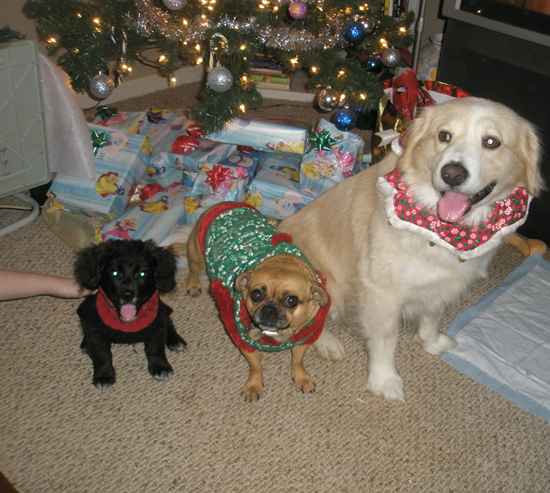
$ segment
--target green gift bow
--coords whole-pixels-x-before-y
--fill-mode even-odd
[[[325,130],[319,130],[312,132],[309,140],[313,148],[314,148],[318,151],[327,150],[325,151],[330,151],[332,147],[337,141],[333,138],[328,130],[324,129]]]
[[[106,146],[110,144],[110,134],[107,132],[99,130],[92,130],[91,133],[92,147],[94,155],[97,155],[97,153],[101,148]]]

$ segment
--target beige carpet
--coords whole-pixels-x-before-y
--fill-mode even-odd
[[[79,301],[38,298],[0,303],[0,324],[3,336],[0,360],[0,469],[20,492],[121,493],[152,492],[316,492],[550,492],[550,427],[541,419],[529,415],[486,388],[457,373],[438,358],[425,353],[404,328],[396,359],[406,387],[407,399],[405,403],[389,403],[366,392],[366,357],[363,344],[342,326],[335,329],[346,347],[348,359],[332,364],[319,359],[313,351],[306,356],[306,366],[316,378],[319,391],[308,397],[297,392],[290,382],[288,353],[268,355],[265,362],[266,394],[258,403],[245,404],[238,393],[246,374],[246,363],[226,337],[208,295],[192,300],[177,293],[166,298],[173,307],[176,326],[189,345],[187,352],[168,355],[176,374],[166,383],[155,382],[148,374],[142,347],[116,346],[113,352],[118,381],[109,392],[100,393],[91,385],[91,362],[79,351],[80,336],[76,308]],[[0,267],[70,275],[74,254],[39,221],[0,240]],[[475,286],[465,303],[471,303],[501,280],[521,259],[511,247],[504,247],[493,264],[490,279]],[[0,226],[10,220],[10,213],[0,211]]]

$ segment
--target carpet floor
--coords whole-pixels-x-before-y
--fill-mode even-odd
[[[246,404],[238,393],[246,375],[247,364],[225,335],[211,300],[205,293],[193,301],[177,291],[164,299],[174,308],[175,326],[188,343],[187,352],[168,355],[176,373],[168,382],[157,383],[148,374],[142,346],[114,346],[113,354],[118,381],[110,391],[101,393],[91,385],[91,362],[79,351],[80,334],[76,312],[78,301],[42,297],[0,303],[0,324],[2,331],[0,406],[0,470],[23,493],[58,492],[253,492],[546,492],[550,490],[550,427],[540,418],[529,415],[483,385],[479,385],[420,348],[411,330],[403,327],[396,359],[408,395],[404,403],[387,402],[366,392],[367,360],[363,343],[346,326],[333,327],[347,350],[347,359],[333,364],[320,359],[313,350],[306,357],[306,366],[318,381],[317,393],[305,396],[294,389],[289,376],[289,353],[269,354],[265,362],[266,393],[258,403]],[[0,239],[0,267],[70,275],[75,254],[40,221]],[[489,278],[476,284],[462,301],[449,309],[444,323],[498,284],[522,259],[512,247],[501,248],[491,267]],[[117,105],[121,109],[138,109],[147,105],[176,107],[188,102],[188,87]],[[269,107],[264,111],[281,117],[318,118],[317,113],[290,105]],[[12,220],[13,212],[0,211],[0,226]]]

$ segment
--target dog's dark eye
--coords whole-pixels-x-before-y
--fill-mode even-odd
[[[438,138],[440,142],[449,143],[452,139],[452,134],[449,132],[445,130],[441,130],[438,135]]]
[[[293,308],[297,306],[299,301],[297,297],[293,295],[289,295],[284,298],[283,303],[287,308]]]
[[[264,298],[264,294],[262,290],[260,289],[255,289],[251,291],[250,296],[253,302],[257,303],[263,300]]]
[[[486,136],[482,138],[482,146],[488,149],[493,149],[498,148],[501,144],[500,140],[497,138],[493,136]]]

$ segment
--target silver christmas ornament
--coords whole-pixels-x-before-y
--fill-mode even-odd
[[[175,11],[182,9],[187,3],[187,0],[162,0],[165,7],[170,10]]]
[[[105,99],[111,94],[114,87],[114,83],[113,79],[108,76],[104,74],[100,73],[91,79],[89,85],[89,92],[92,98],[99,100]]]
[[[228,91],[233,85],[233,76],[231,72],[225,67],[220,66],[216,67],[210,71],[207,77],[207,86],[212,90],[216,92],[221,93]]]
[[[394,48],[387,48],[382,51],[381,56],[382,61],[384,65],[391,68],[398,66],[401,60],[400,54],[398,50]]]
[[[338,92],[330,87],[326,87],[319,90],[316,101],[319,109],[325,112],[331,111],[337,107],[339,101]]]

